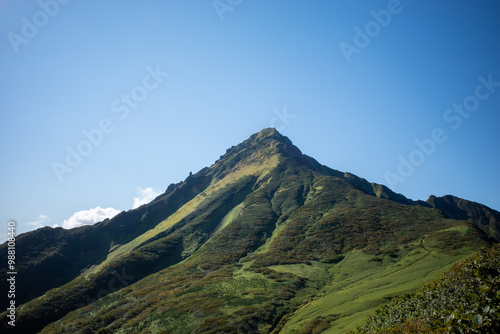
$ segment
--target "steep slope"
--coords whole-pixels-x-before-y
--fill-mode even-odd
[[[38,272],[47,273],[59,264],[67,265],[56,282],[45,282],[22,296],[23,304],[18,310],[16,330],[23,333],[42,332],[126,333],[167,331],[173,333],[210,332],[300,332],[312,327],[329,327],[332,332],[352,328],[356,321],[395,294],[416,289],[423,281],[437,277],[441,272],[485,243],[486,234],[469,221],[455,215],[454,220],[423,202],[413,202],[381,185],[372,184],[354,175],[333,170],[304,155],[286,138],[273,129],[265,129],[229,150],[213,165],[168,188],[166,192],[150,203],[95,225],[68,231],[48,228],[20,236],[18,248],[23,260],[20,268],[36,277]],[[51,233],[58,237],[50,237],[35,250],[32,245]],[[23,290],[30,291],[26,282]],[[489,223],[498,226],[498,220]]]
[[[500,227],[498,223],[500,220],[500,213],[484,205],[459,198],[449,195],[441,197],[430,196],[426,202],[433,207],[442,211],[448,217],[452,219],[469,220],[478,226],[483,231],[496,239],[497,242],[500,241]]]
[[[177,185],[171,185],[166,192],[149,204],[136,209],[121,213],[112,219],[103,221],[93,226],[86,226],[69,230],[45,227],[38,230],[20,235],[16,239],[17,270],[23,274],[18,276],[16,283],[17,288],[16,301],[21,304],[43,294],[48,290],[69,282],[76,277],[84,270],[106,259],[109,251],[118,245],[127,243],[154,227],[166,217],[172,214],[194,197],[207,186],[209,178],[201,171],[198,175],[189,178],[184,182]],[[3,244],[0,248],[0,260],[7,262],[7,245]],[[3,291],[7,291],[7,282],[1,280],[0,287]],[[1,275],[5,276],[6,268],[2,266],[0,270]],[[6,302],[6,296],[2,294],[2,303]],[[34,282],[33,277],[39,278]]]

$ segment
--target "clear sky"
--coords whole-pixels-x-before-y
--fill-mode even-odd
[[[381,183],[413,200],[450,194],[500,209],[500,1],[429,0],[373,1],[226,0],[88,1],[48,0],[34,1],[0,0],[0,227],[3,238],[10,218],[18,220],[18,234],[44,225],[74,227],[133,208],[204,167],[212,164],[227,150],[265,127],[276,127],[306,154],[331,168],[354,173],[372,182]]]

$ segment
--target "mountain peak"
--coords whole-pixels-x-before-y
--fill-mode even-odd
[[[269,149],[274,151],[279,154],[283,154],[297,158],[302,156],[302,152],[296,147],[288,137],[284,136],[274,128],[266,128],[253,134],[241,143],[226,150],[226,153],[220,158],[223,160],[235,155],[241,155],[245,151],[245,156],[249,154],[263,149],[267,150]]]
[[[281,137],[281,135],[277,129],[275,128],[264,128],[255,134],[255,135],[260,136],[280,135]]]
[[[268,140],[268,139],[276,141],[289,145],[293,145],[291,141],[288,137],[282,135],[279,131],[274,128],[266,128],[249,137],[248,141],[251,143],[255,143],[263,141]]]

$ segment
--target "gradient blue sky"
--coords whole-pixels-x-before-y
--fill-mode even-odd
[[[401,157],[418,163],[411,172],[404,171],[404,178],[390,187],[412,199],[426,199],[430,195],[453,194],[500,210],[500,130],[500,1],[351,1],[219,0],[219,14],[211,1],[71,1],[54,7],[55,0],[42,0],[46,8],[36,1],[0,0],[0,155],[0,218],[6,234],[8,219],[17,219],[19,233],[44,225],[63,225],[63,220],[94,219],[99,210],[104,214],[130,209],[136,204],[212,163],[228,149],[265,127],[275,126],[306,154],[335,169],[348,171],[373,182],[389,185],[387,172],[397,175]],[[76,149],[85,138],[83,131],[97,130],[103,121],[107,131],[71,173],[64,173],[60,182],[53,168],[54,162],[65,164],[67,148]],[[415,140],[426,141],[436,129],[442,129],[441,139],[427,155],[419,152]],[[140,101],[130,109],[121,98],[134,91]],[[147,73],[156,70],[170,74],[156,82]],[[358,49],[347,58],[340,45],[357,45]],[[458,114],[452,106],[466,103],[471,111]],[[357,34],[368,29],[369,43]],[[479,76],[494,83],[482,88]],[[379,14],[383,24],[376,23],[372,11]],[[142,89],[144,79],[150,90]],[[282,121],[277,115],[290,115]]]

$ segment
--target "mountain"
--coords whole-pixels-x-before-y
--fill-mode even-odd
[[[498,223],[500,220],[500,213],[481,204],[469,201],[449,195],[441,197],[430,196],[426,202],[433,207],[443,211],[446,216],[453,219],[465,220],[470,219],[473,223],[483,231],[496,239],[497,241],[500,240],[500,231]]]
[[[93,225],[68,230],[48,227],[20,235],[16,241],[17,272],[16,287],[16,327],[3,323],[1,329],[16,333],[283,333],[339,333],[355,328],[379,306],[402,293],[416,290],[425,282],[436,278],[458,261],[473,254],[479,247],[499,240],[499,212],[480,204],[448,196],[440,198],[432,196],[426,201],[413,201],[381,185],[326,167],[304,154],[287,138],[274,129],[265,129],[229,149],[213,165],[188,176],[184,181],[170,186],[152,202]],[[7,263],[7,243],[0,247],[0,261]],[[0,291],[8,291],[8,282],[0,282]],[[2,294],[2,305],[9,303],[6,294]]]

